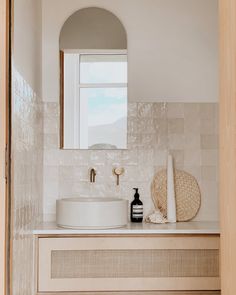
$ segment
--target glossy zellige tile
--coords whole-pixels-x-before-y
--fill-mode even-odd
[[[215,166],[211,169],[217,171],[219,162],[215,160],[216,157],[217,147],[207,150],[211,146],[203,136],[212,136],[217,135],[218,130],[213,130],[213,122],[206,126],[201,120],[207,115],[210,121],[217,122],[216,104],[182,103],[147,103],[143,102],[137,103],[133,102],[128,105],[128,150],[94,151],[79,150],[71,151],[59,151],[55,146],[55,133],[48,136],[54,136],[54,139],[50,140],[45,133],[45,139],[44,162],[49,161],[50,165],[65,167],[72,167],[73,172],[71,176],[68,170],[64,184],[60,184],[59,193],[63,193],[63,196],[78,195],[88,196],[93,194],[103,196],[112,194],[118,197],[125,197],[131,201],[133,197],[132,187],[139,187],[141,192],[141,197],[144,201],[145,208],[152,208],[152,203],[150,193],[150,185],[155,172],[166,167],[166,160],[168,152],[172,153],[178,169],[183,169],[192,174],[201,182],[202,171],[206,171],[201,166]],[[122,176],[120,188],[115,185],[115,178],[112,173],[112,169],[117,166],[121,166],[125,168],[125,174]],[[50,108],[53,113],[52,117],[56,118],[58,108],[53,101],[45,107],[45,117],[50,117]],[[97,182],[91,186],[88,177],[88,168],[94,167],[98,170],[97,177]],[[55,207],[50,204],[50,209],[47,216],[55,216]],[[207,211],[204,207],[199,216],[203,220]],[[208,198],[204,189],[202,194],[202,198]],[[58,177],[58,181],[61,182],[63,177]],[[47,199],[45,198],[45,206],[47,207]],[[46,184],[46,190],[50,184]]]

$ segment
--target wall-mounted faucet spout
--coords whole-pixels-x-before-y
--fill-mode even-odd
[[[94,168],[91,168],[90,171],[90,183],[95,183],[96,171]]]

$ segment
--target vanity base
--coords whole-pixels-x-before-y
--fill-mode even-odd
[[[58,291],[67,294],[74,292],[87,295],[98,294],[109,294],[113,295],[120,294],[186,295],[194,294],[199,295],[207,294],[218,295],[220,289],[219,266],[219,235],[213,235],[209,236],[205,235],[170,235],[166,236],[162,235],[121,236],[90,236],[83,235],[68,237],[41,237],[37,238],[38,254],[38,262],[37,291],[55,295]]]

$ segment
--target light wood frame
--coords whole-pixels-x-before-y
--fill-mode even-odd
[[[64,147],[64,53],[61,49],[60,51],[60,149],[63,149]]]
[[[7,294],[9,285],[9,275],[8,260],[9,256],[8,253],[10,237],[9,230],[9,201],[10,167],[10,151],[9,130],[10,110],[9,106],[10,100],[10,59],[10,11],[11,1],[4,0],[0,0],[0,295]]]
[[[220,103],[219,107],[220,115],[220,199],[221,245],[221,277],[222,295],[236,295],[236,230],[236,0],[219,0],[220,37]]]

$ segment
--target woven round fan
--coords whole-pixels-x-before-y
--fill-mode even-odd
[[[198,212],[200,208],[201,202],[201,195],[197,180],[187,172],[175,169],[174,173],[175,190],[176,204],[176,211],[177,221],[188,221],[195,217]],[[160,210],[165,217],[167,216],[167,170],[162,170],[155,174],[151,187],[152,198],[155,208]]]

